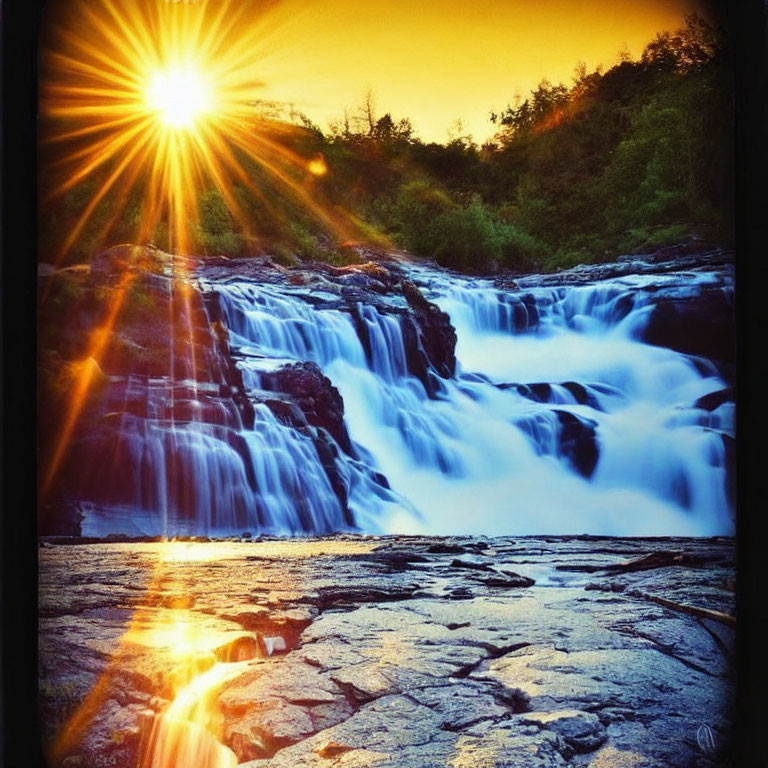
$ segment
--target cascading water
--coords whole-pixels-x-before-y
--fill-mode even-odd
[[[422,266],[398,266],[448,316],[456,334],[456,372],[452,373],[453,334],[446,321],[395,290],[350,289],[320,279],[297,285],[274,272],[266,280],[202,276],[187,330],[175,339],[170,376],[113,375],[103,420],[85,436],[73,467],[74,487],[87,489],[83,534],[206,535],[331,533],[341,531],[450,534],[725,534],[733,531],[732,464],[735,407],[727,376],[710,360],[660,345],[658,306],[676,300],[684,317],[689,300],[709,309],[732,303],[732,276],[727,267],[604,279],[585,284],[547,284],[548,278],[524,278],[508,288]],[[651,329],[657,345],[645,343]]]
[[[350,527],[311,439],[281,423],[263,403],[254,405],[253,424],[246,428],[231,401],[217,397],[207,408],[204,397],[199,391],[190,397],[188,412],[180,416],[181,406],[177,403],[170,418],[122,414],[118,432],[110,434],[109,450],[103,451],[83,470],[98,475],[103,462],[106,482],[100,483],[95,507],[89,509],[83,528],[84,535],[100,535],[111,532],[150,535],[237,535],[245,531],[288,533],[304,531],[329,532]],[[167,384],[151,387],[167,393]]]
[[[689,275],[637,276],[585,286],[530,289],[523,298],[494,291],[487,286],[457,287],[440,278],[432,282],[432,298],[451,316],[458,336],[457,355],[463,371],[480,372],[512,398],[502,398],[485,383],[465,385],[495,418],[523,426],[518,414],[528,408],[539,424],[551,420],[543,440],[535,432],[530,443],[538,458],[500,451],[494,461],[496,482],[474,489],[465,499],[480,501],[480,507],[502,511],[485,530],[500,534],[513,516],[516,532],[583,532],[621,535],[646,533],[711,534],[733,531],[725,480],[725,449],[722,434],[733,436],[735,407],[728,401],[710,413],[693,406],[698,399],[725,386],[713,365],[640,341],[656,289],[674,285],[677,295],[694,295],[707,285],[721,286],[720,276],[694,273]],[[563,413],[571,414],[593,428],[598,455],[593,472],[569,473],[552,461],[555,412],[563,428]],[[733,295],[729,279],[721,289]]]
[[[353,442],[356,460],[341,455],[335,460],[348,486],[349,505],[358,526],[367,531],[496,534],[555,533],[708,535],[733,532],[732,507],[726,493],[726,440],[734,434],[734,405],[727,400],[711,411],[695,406],[696,401],[727,386],[712,364],[640,340],[658,291],[673,287],[679,297],[717,286],[731,299],[731,276],[709,272],[629,277],[583,286],[532,287],[509,291],[496,290],[488,281],[475,281],[421,268],[410,268],[410,275],[449,316],[456,330],[459,371],[430,397],[421,381],[410,373],[400,315],[358,303],[356,315],[336,308],[323,293],[240,281],[205,284],[216,293],[245,384],[253,393],[260,388],[263,372],[290,361],[311,361],[319,365],[343,396],[346,427]],[[335,511],[320,510],[329,493],[289,494],[284,487],[272,489],[276,505],[282,497],[286,508],[272,513],[291,529],[290,510],[302,498],[315,516],[333,526]],[[309,448],[291,455],[297,477],[319,477],[318,463]],[[371,482],[365,466],[387,477],[391,493]]]

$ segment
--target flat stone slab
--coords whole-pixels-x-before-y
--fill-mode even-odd
[[[40,701],[46,749],[52,766],[136,767],[173,721],[205,737],[225,764],[268,768],[308,766],[514,766],[518,767],[719,766],[729,761],[734,712],[735,644],[734,576],[736,547],[732,539],[619,539],[592,537],[443,538],[338,536],[296,540],[52,544],[40,548]]]

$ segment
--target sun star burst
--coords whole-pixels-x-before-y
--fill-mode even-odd
[[[145,93],[147,106],[155,111],[164,124],[173,129],[189,129],[211,109],[213,100],[210,85],[202,74],[192,65],[176,66],[163,71],[156,72],[147,83]]]
[[[182,303],[187,328],[172,326],[169,333],[193,335],[188,293],[184,290],[188,258],[199,228],[198,202],[204,192],[217,190],[247,242],[259,245],[247,212],[242,209],[242,189],[273,212],[271,196],[277,188],[293,205],[311,213],[337,239],[346,240],[359,231],[352,217],[324,203],[313,181],[328,171],[321,156],[305,157],[292,148],[304,134],[300,128],[265,116],[261,64],[270,57],[269,3],[262,0],[81,0],[50,5],[43,48],[40,96],[41,134],[41,212],[73,191],[76,220],[57,243],[54,261],[60,265],[89,222],[100,231],[95,248],[113,246],[116,226],[131,222],[135,244],[154,243],[159,230],[174,258],[173,300]],[[128,268],[115,285],[103,323],[93,331],[71,395],[69,405],[41,483],[41,498],[48,491],[61,465],[134,277]],[[131,209],[138,199],[140,210]]]
[[[41,96],[44,141],[53,157],[46,170],[55,181],[47,185],[48,198],[56,199],[89,177],[97,182],[95,191],[82,206],[76,225],[66,234],[57,258],[63,259],[101,202],[109,198],[112,209],[101,234],[105,246],[111,229],[121,220],[127,201],[138,189],[141,206],[135,237],[139,243],[151,242],[159,222],[166,223],[169,249],[177,253],[189,253],[198,221],[198,197],[205,189],[217,189],[246,239],[253,239],[252,226],[234,189],[239,186],[263,201],[264,191],[246,166],[250,163],[336,234],[348,238],[343,216],[322,203],[308,180],[317,176],[317,161],[303,157],[289,146],[298,129],[265,116],[260,64],[269,54],[265,25],[270,5],[256,0],[201,0],[197,2],[88,0],[68,7],[52,25],[44,51]]]

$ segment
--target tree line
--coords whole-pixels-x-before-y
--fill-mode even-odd
[[[321,157],[328,172],[311,180],[312,192],[333,209],[345,211],[356,223],[361,239],[385,241],[452,268],[470,271],[544,270],[609,260],[622,253],[648,251],[694,238],[724,244],[732,238],[732,87],[729,55],[720,32],[694,13],[678,31],[659,33],[636,61],[624,52],[614,66],[592,70],[578,63],[570,85],[543,80],[529,94],[517,96],[505,109],[489,114],[497,133],[480,146],[458,128],[446,144],[419,140],[410,119],[378,113],[372,92],[324,131],[299,112],[282,116],[296,127],[285,138],[291,150],[304,157]],[[358,257],[255,163],[243,163],[264,193],[257,200],[245,187],[234,190],[259,236],[254,242],[241,230],[216,190],[201,191],[195,247],[201,254],[247,255],[265,250],[286,263],[316,258],[340,264]],[[47,217],[46,232],[64,228],[88,196],[87,181],[72,190]],[[103,237],[97,219],[87,226],[69,258],[87,261]],[[113,242],[130,239],[130,228],[140,206],[138,201],[110,235]],[[162,247],[163,231],[159,231],[155,243]]]

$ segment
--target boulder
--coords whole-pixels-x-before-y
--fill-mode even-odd
[[[642,334],[642,340],[650,344],[665,347],[686,354],[702,356],[711,360],[732,363],[735,359],[735,317],[733,303],[721,289],[706,290],[694,298],[683,298],[665,299],[656,304],[651,313],[647,324]]]
[[[325,429],[345,452],[352,454],[351,442],[344,423],[344,402],[338,390],[322,372],[318,365],[312,362],[302,362],[286,365],[274,371],[262,374],[261,379],[262,387],[267,390],[288,394],[299,407],[308,424]]]
[[[428,301],[413,283],[403,280],[403,292],[409,307],[408,312],[401,315],[401,323],[407,363],[409,372],[421,381],[430,396],[434,396],[440,388],[440,384],[436,381],[436,377],[447,379],[455,375],[456,367],[455,349],[457,338],[449,316],[440,310],[438,306]]]
[[[555,410],[561,426],[559,441],[559,454],[566,457],[579,474],[587,478],[591,477],[595,469],[599,456],[599,448],[595,431],[597,425],[595,421],[577,416],[567,411]]]
[[[605,728],[595,714],[576,710],[561,710],[543,713],[530,713],[525,716],[524,722],[552,731],[562,738],[565,742],[574,752],[581,753],[593,751],[607,741],[608,735]]]

